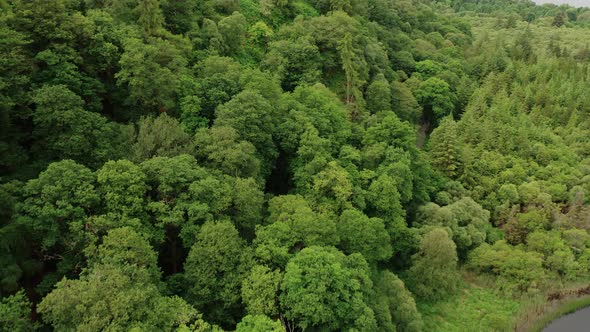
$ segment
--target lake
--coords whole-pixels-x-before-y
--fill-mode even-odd
[[[548,325],[542,332],[586,332],[590,330],[590,306],[579,310],[575,312],[561,317],[555,320]]]

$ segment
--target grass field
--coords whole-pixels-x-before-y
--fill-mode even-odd
[[[574,283],[562,286],[559,290],[566,294],[573,293],[559,300],[547,301],[547,294],[558,291],[555,289],[533,295],[524,295],[518,298],[512,298],[503,296],[496,291],[492,281],[464,272],[463,286],[458,294],[444,301],[433,303],[417,303],[425,324],[425,331],[455,332],[472,331],[503,331],[536,332],[540,331],[552,321],[562,316],[590,305],[590,296],[576,297],[576,290],[587,287],[587,284]]]
[[[434,304],[426,303],[419,303],[418,306],[423,316],[425,324],[424,331],[443,331],[447,332],[458,331],[506,331],[511,329],[515,317],[520,307],[520,303],[515,300],[503,298],[497,294],[494,290],[483,288],[472,285],[466,285],[457,296]]]

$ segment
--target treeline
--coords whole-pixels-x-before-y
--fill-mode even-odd
[[[590,272],[588,121],[590,106],[584,89],[590,77],[588,46],[569,40],[588,33],[583,27],[544,26],[542,9],[527,2],[493,2],[494,11],[485,2],[314,0],[214,0],[38,1],[0,0],[0,152],[0,330],[65,330],[292,331],[296,330],[423,331],[425,323],[415,303],[444,301],[462,288],[461,270],[491,277],[502,296],[515,297],[542,292],[548,285],[588,279]],[[514,23],[497,25],[514,13]]]
[[[568,24],[573,26],[578,25],[586,26],[590,21],[590,12],[587,7],[572,7],[568,5],[559,5],[548,3],[541,5],[537,5],[531,0],[434,0],[437,2],[444,3],[449,6],[462,15],[470,15],[474,13],[494,16],[500,18],[508,19],[508,23],[513,29],[519,20],[523,20],[531,23],[548,18],[552,19],[554,23],[560,25]]]

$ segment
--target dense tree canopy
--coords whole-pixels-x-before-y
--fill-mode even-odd
[[[547,294],[583,284],[590,278],[590,101],[587,90],[590,79],[590,10],[562,5],[535,5],[532,1],[384,0],[0,0],[0,331],[387,331],[514,330],[515,310],[470,303],[470,295],[488,291],[501,303],[515,302],[522,310],[529,299],[547,299]],[[458,303],[465,304],[465,317],[480,317],[459,327],[446,325]]]

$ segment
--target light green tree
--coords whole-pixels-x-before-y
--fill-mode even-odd
[[[156,157],[172,157],[183,154],[192,154],[194,150],[194,144],[191,138],[182,128],[179,122],[174,118],[164,113],[156,117],[151,116],[143,117],[138,121],[136,134],[131,144],[132,161],[139,162]]]
[[[280,321],[274,321],[268,317],[263,315],[247,315],[238,323],[236,328],[236,332],[256,332],[261,331],[276,332],[280,332],[285,331]]]
[[[164,17],[161,9],[159,0],[141,0],[136,2],[139,4],[135,7],[135,12],[138,17],[138,21],[139,26],[143,29],[145,33],[149,35],[153,35],[157,33],[159,29],[163,28],[164,21]]]
[[[280,270],[274,270],[262,265],[256,265],[251,270],[248,276],[242,281],[242,298],[248,313],[252,315],[266,315],[272,317],[278,316],[279,312],[278,293],[283,274]]]
[[[375,297],[373,306],[379,327],[385,331],[391,331],[418,332],[423,330],[423,322],[422,317],[416,306],[413,296],[406,288],[403,281],[390,271],[385,270],[377,273],[375,279]]]
[[[207,222],[201,228],[186,260],[184,268],[187,291],[187,297],[190,303],[194,304],[197,308],[203,310],[204,314],[213,321],[230,325],[236,323],[241,313],[241,287],[248,265],[249,255],[245,245],[245,241],[241,239],[236,229],[229,221]]]
[[[361,212],[357,210],[346,210],[340,216],[337,227],[340,240],[340,246],[345,254],[360,253],[370,263],[387,260],[392,256],[392,250],[389,235],[385,228],[383,220],[376,218],[369,218]]]
[[[24,291],[22,290],[11,296],[4,297],[0,299],[0,329],[7,331],[17,331],[21,332],[35,331],[38,327],[37,323],[33,323],[30,319],[31,311],[31,304]]]
[[[456,291],[460,277],[457,270],[457,257],[456,246],[445,229],[439,228],[434,228],[425,234],[420,245],[420,250],[417,254],[413,256],[413,264],[408,273],[408,281],[411,288],[416,295],[425,300],[434,301],[443,299]]]
[[[392,101],[390,84],[385,78],[384,74],[379,74],[374,77],[372,82],[367,88],[367,108],[372,114],[377,113],[385,111],[392,111]]]
[[[346,329],[373,330],[377,328],[373,312],[365,302],[364,297],[372,285],[369,275],[368,265],[359,254],[347,256],[332,248],[311,247],[303,250],[288,263],[281,287],[280,303],[286,318],[293,321],[302,329],[315,328],[333,331]]]
[[[421,83],[415,93],[417,101],[421,104],[426,113],[430,112],[434,115],[435,119],[440,119],[446,116],[453,114],[454,110],[454,105],[456,101],[456,95],[452,92],[448,83],[436,77],[432,77]]]

